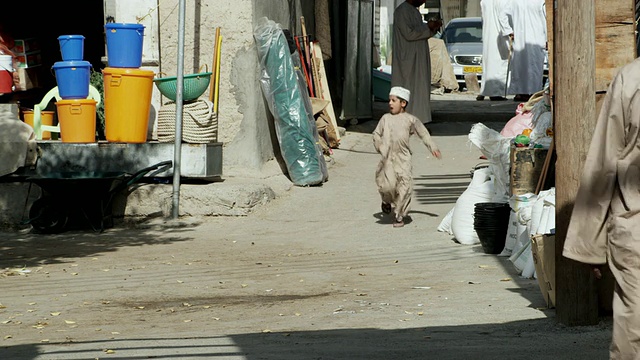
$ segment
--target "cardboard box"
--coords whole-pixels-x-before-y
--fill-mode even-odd
[[[531,237],[532,244],[531,249],[535,266],[536,274],[540,289],[544,298],[548,308],[554,308],[556,303],[555,290],[555,234],[546,234],[544,235],[535,235]]]
[[[32,67],[30,68],[17,68],[16,71],[19,77],[19,82],[16,86],[15,91],[23,91],[39,87],[39,74],[41,67]]]
[[[16,67],[21,68],[28,68],[38,66],[42,64],[42,59],[40,51],[33,52],[22,54],[16,54],[15,60],[16,62]]]
[[[34,38],[29,38],[25,39],[19,39],[15,40],[15,44],[12,51],[17,54],[23,54],[27,53],[41,50],[40,45],[38,39]]]

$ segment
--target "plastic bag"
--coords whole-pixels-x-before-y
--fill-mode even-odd
[[[307,90],[300,85],[300,78],[295,68],[294,60],[284,33],[278,24],[264,17],[258,20],[254,32],[254,37],[256,42],[261,70],[261,87],[275,121],[275,128],[281,151],[290,179],[295,185],[302,186],[316,185],[320,184],[328,178],[325,162],[319,144],[317,129],[312,113],[311,103]]]

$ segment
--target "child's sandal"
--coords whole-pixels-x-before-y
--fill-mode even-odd
[[[391,204],[383,202],[381,204],[381,209],[383,213],[388,214],[390,213],[392,209]]]

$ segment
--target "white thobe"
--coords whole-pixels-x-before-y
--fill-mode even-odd
[[[513,31],[510,22],[510,17],[507,13],[503,11],[509,0],[481,0],[483,48],[481,95],[490,97],[501,96],[506,96],[506,90],[509,55],[509,36]]]
[[[503,11],[512,17],[514,39],[510,65],[510,83],[508,89],[508,94],[533,94],[543,89],[543,73],[547,33],[545,0],[510,0]]]

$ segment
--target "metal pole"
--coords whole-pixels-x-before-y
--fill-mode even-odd
[[[184,43],[185,21],[185,0],[179,0],[178,45],[177,72],[176,110],[174,155],[173,174],[173,191],[172,218],[177,219],[179,215],[180,184],[181,172],[180,174],[181,164],[182,123],[183,108],[184,58]]]

